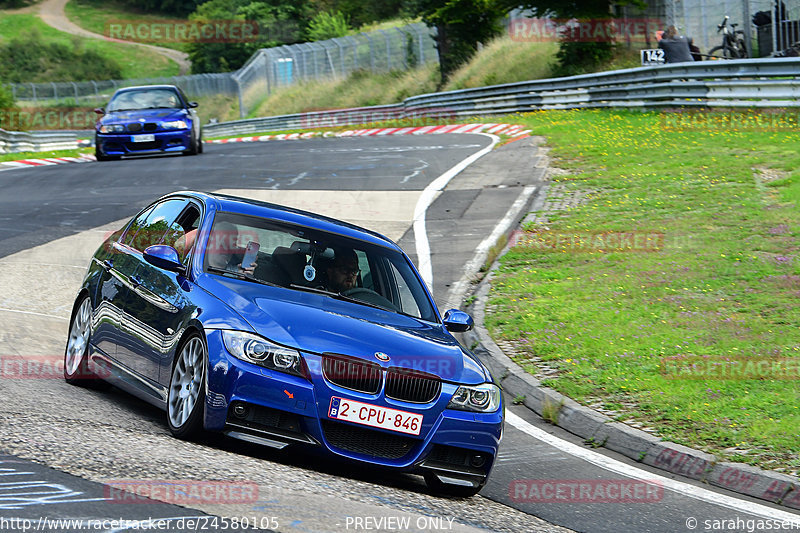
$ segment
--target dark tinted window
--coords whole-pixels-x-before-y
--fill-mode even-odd
[[[174,225],[176,219],[181,213],[188,202],[184,199],[172,199],[157,204],[148,214],[143,223],[137,219],[126,234],[124,243],[140,251],[144,250],[151,245],[160,244],[168,233],[172,244],[181,235],[175,235],[179,230],[179,226]]]
[[[436,321],[434,308],[413,268],[402,253],[392,249],[309,228],[282,224],[271,220],[229,213],[217,213],[205,250],[205,269],[225,275],[220,269],[241,275],[244,271],[242,264],[248,246],[258,250],[252,276],[256,279],[296,290],[322,291],[336,298],[347,298],[363,304],[409,315],[429,321]]]
[[[121,92],[114,96],[108,106],[108,112],[114,112],[126,110],[156,109],[159,108],[181,108],[182,104],[178,95],[173,89],[165,88],[153,89],[155,88],[144,88],[146,89],[133,90]]]

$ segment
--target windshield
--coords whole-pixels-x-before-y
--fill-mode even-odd
[[[308,291],[408,315],[428,321],[436,321],[434,308],[415,272],[403,254],[383,247],[308,228],[282,224],[261,218],[227,213],[217,213],[205,250],[204,271],[252,279],[299,291]]]
[[[180,100],[176,92],[170,89],[141,89],[121,92],[114,96],[108,106],[108,111],[112,112],[128,110],[155,109],[164,108],[180,108]]]

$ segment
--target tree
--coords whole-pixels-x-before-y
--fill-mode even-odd
[[[498,0],[409,0],[408,9],[412,16],[421,16],[423,21],[429,26],[435,27],[437,31],[436,41],[439,58],[442,85],[457,68],[469,60],[476,51],[479,43],[485,43],[500,33],[501,29],[499,21],[507,10]]]
[[[258,37],[242,42],[192,42],[187,45],[187,51],[192,62],[192,73],[221,72],[239,69],[257,49],[298,42],[301,38],[302,32],[309,17],[309,8],[306,0],[274,0],[270,3],[258,1],[242,0],[211,0],[204,3],[189,17],[191,21],[202,22],[228,20],[251,21],[259,23]]]
[[[179,17],[185,17],[194,11],[203,0],[123,0],[123,2],[135,10],[141,12],[149,13],[154,12]]]
[[[642,8],[646,7],[644,0],[561,0],[557,2],[550,0],[524,0],[520,3],[516,0],[497,0],[503,3],[506,10],[518,7],[529,9],[535,17],[548,17],[565,20],[574,19],[606,19],[612,16],[615,7],[630,5]],[[584,40],[574,32],[567,31],[561,34],[555,74],[561,76],[573,75],[588,72],[612,58],[617,44],[611,40],[598,41]]]

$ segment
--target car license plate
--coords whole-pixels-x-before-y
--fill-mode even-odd
[[[133,135],[132,138],[132,142],[151,142],[155,140],[155,135],[153,134],[143,134],[139,135]]]
[[[355,423],[404,433],[412,435],[420,435],[423,416],[418,414],[378,406],[333,396],[330,403],[328,416],[333,419],[349,421]]]

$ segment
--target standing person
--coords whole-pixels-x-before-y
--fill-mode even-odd
[[[672,63],[689,62],[694,61],[691,53],[689,41],[687,37],[678,34],[678,29],[673,25],[669,25],[663,34],[662,38],[659,42],[659,48],[663,49],[666,63]]]

